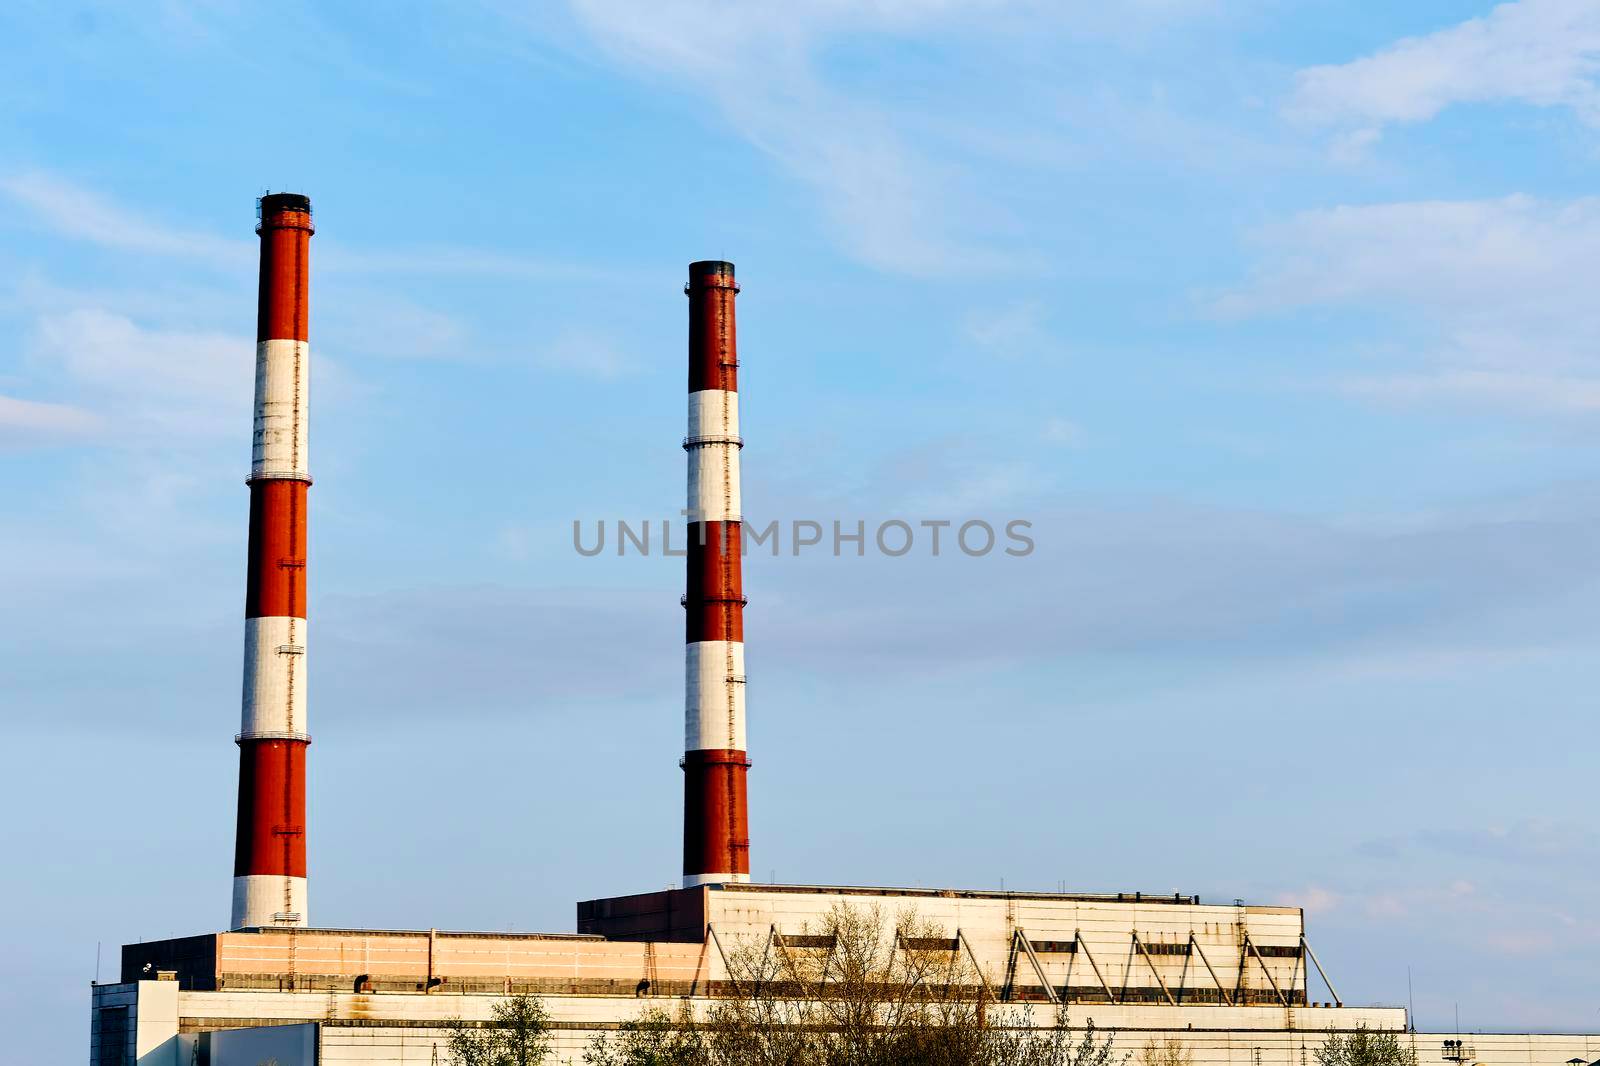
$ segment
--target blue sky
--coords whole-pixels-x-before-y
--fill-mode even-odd
[[[1592,295],[1600,238],[1600,7],[1576,0],[1489,3],[1143,0],[1122,5],[941,0],[759,4],[580,0],[355,10],[282,4],[12,5],[0,22],[0,589],[0,695],[15,757],[4,779],[10,964],[26,993],[0,1002],[0,1025],[37,1061],[78,1061],[97,940],[112,974],[116,944],[222,927],[229,900],[254,312],[253,197],[270,187],[314,198],[311,903],[318,924],[568,930],[575,899],[661,887],[677,877],[681,726],[680,561],[574,554],[571,521],[675,517],[683,496],[684,263],[719,256],[739,264],[746,512],[752,519],[1030,519],[1038,548],[1028,558],[756,556],[746,569],[754,870],[789,881],[1168,891],[1306,905],[1312,941],[1349,1001],[1404,1003],[1410,967],[1421,1024],[1596,1031],[1596,715],[1600,506],[1600,304]]]

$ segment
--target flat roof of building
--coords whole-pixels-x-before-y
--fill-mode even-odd
[[[1053,892],[1026,890],[1008,890],[879,886],[786,884],[747,882],[712,883],[701,887],[715,891],[726,891],[923,897],[928,898],[998,899],[1030,899],[1060,901],[1167,904],[1191,906],[1202,905],[1199,896],[1176,893],[1155,894],[1138,892],[1118,893]],[[1243,905],[1230,902],[1210,905],[1219,906]]]
[[[421,929],[303,926],[254,926],[224,931],[229,934],[276,933],[412,937],[424,936],[488,939],[567,941],[603,941],[607,938],[597,934],[469,930]],[[217,934],[199,934],[205,936]]]

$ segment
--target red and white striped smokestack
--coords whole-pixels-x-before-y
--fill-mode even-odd
[[[745,690],[740,524],[741,520],[735,298],[738,291],[733,263],[719,261],[692,262],[686,292],[690,300],[688,407],[688,510],[686,620],[686,728],[684,828],[684,886],[749,880]]]
[[[311,482],[307,465],[309,240],[313,232],[310,200],[304,195],[282,193],[263,196],[259,203],[260,269],[248,557],[238,811],[231,928],[307,925],[305,766],[307,746],[306,683],[307,491]]]

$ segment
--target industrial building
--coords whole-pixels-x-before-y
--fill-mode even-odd
[[[288,1066],[445,1063],[446,1022],[488,1020],[495,1004],[510,993],[537,992],[555,1021],[555,1061],[578,1061],[591,1035],[636,1017],[646,1007],[705,1006],[730,991],[730,952],[740,945],[799,942],[839,904],[874,909],[887,928],[907,913],[939,931],[938,946],[965,959],[995,1004],[1073,1005],[1073,1022],[1116,1032],[1129,1051],[1153,1037],[1181,1039],[1199,1066],[1305,1066],[1327,1034],[1365,1028],[1406,1033],[1423,1066],[1552,1066],[1600,1060],[1600,1035],[1452,1035],[1411,1033],[1404,1008],[1346,1006],[1319,963],[1298,908],[1211,903],[1180,895],[1046,893],[751,884],[744,651],[735,270],[731,262],[690,264],[687,451],[689,536],[686,563],[684,811],[682,888],[579,902],[572,934],[318,928],[311,922],[306,853],[307,671],[308,345],[311,203],[304,195],[274,194],[260,200],[261,262],[247,576],[237,832],[231,930],[124,946],[118,981],[92,987],[90,1066]]]

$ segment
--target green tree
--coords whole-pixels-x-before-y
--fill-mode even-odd
[[[447,1023],[449,1057],[456,1066],[537,1066],[544,1061],[550,1049],[549,1017],[541,998],[528,994],[516,994],[492,1006],[492,1020],[484,1025],[466,1022],[458,1018]]]
[[[1331,1034],[1325,1043],[1314,1051],[1318,1066],[1417,1066],[1417,1055],[1415,1049],[1402,1039],[1399,1033],[1391,1031],[1373,1031],[1359,1025],[1355,1030],[1344,1034]]]
[[[622,1023],[614,1034],[598,1034],[592,1038],[584,1056],[584,1062],[590,1066],[703,1066],[707,1061],[704,1040],[690,1010],[686,1005],[676,1019],[656,1007],[648,1009],[635,1020]]]

